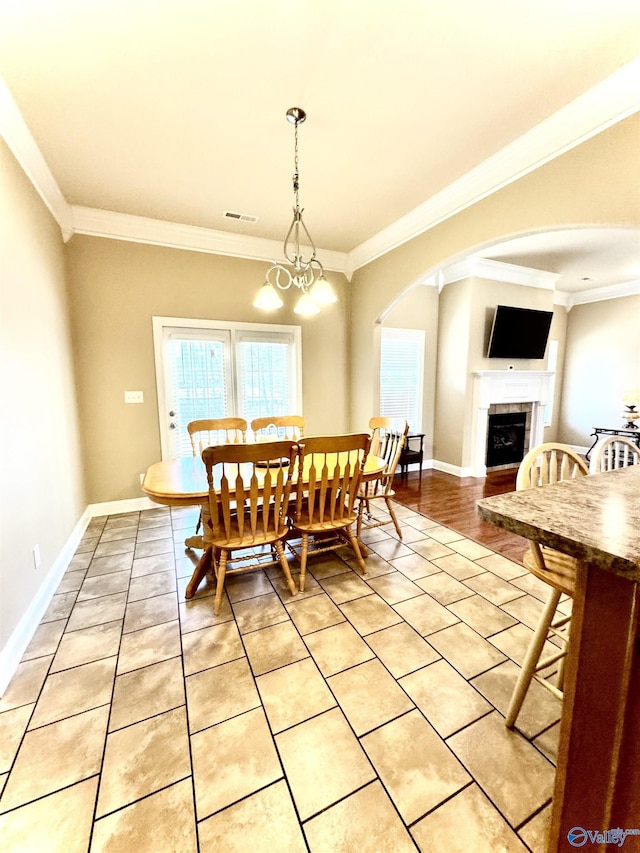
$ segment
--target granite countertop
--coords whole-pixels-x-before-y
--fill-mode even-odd
[[[477,505],[480,518],[527,538],[531,539],[634,581],[640,581],[640,465],[609,472],[594,474],[559,483],[479,500]]]

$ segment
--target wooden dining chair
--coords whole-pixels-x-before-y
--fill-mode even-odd
[[[194,458],[200,456],[205,447],[229,443],[246,443],[247,421],[241,418],[228,417],[213,419],[200,419],[189,422],[187,426]],[[196,526],[195,535],[199,533],[202,522],[202,513],[200,513]]]
[[[573,558],[531,540],[523,559],[524,566],[535,576],[551,587],[550,591],[527,651],[507,712],[505,724],[508,728],[513,728],[532,680],[536,680],[558,698],[562,698],[563,663],[566,654],[567,630],[570,617],[557,611],[559,601],[563,594],[573,597],[577,561]],[[516,491],[540,487],[589,474],[588,469],[583,459],[568,446],[557,443],[545,443],[530,450],[521,462],[516,479]],[[548,639],[553,639],[559,644],[556,651],[542,659],[543,649]],[[551,682],[550,677],[555,674],[557,678],[557,685]],[[558,663],[557,671],[553,672],[547,669]]]
[[[592,454],[589,466],[590,474],[613,470],[635,464],[640,464],[640,448],[636,443],[624,436],[611,435],[599,441]]]
[[[297,592],[282,543],[289,530],[287,514],[292,484],[297,475],[298,447],[293,441],[279,441],[262,444],[246,444],[211,446],[203,449],[202,456],[206,468],[209,494],[209,514],[206,546],[212,549],[212,562],[216,576],[215,615],[220,611],[226,576],[274,565],[280,565],[292,596]],[[242,552],[237,556],[231,556],[236,552]]]
[[[305,421],[304,416],[294,415],[286,415],[284,416],[271,416],[255,418],[251,423],[251,429],[256,440],[275,439],[281,439],[298,440],[304,435]]]
[[[398,536],[402,540],[402,531],[395,514],[392,499],[394,495],[393,484],[395,474],[402,450],[405,445],[410,425],[401,419],[372,418],[369,426],[378,431],[376,442],[376,451],[369,451],[385,460],[385,467],[382,473],[368,477],[363,475],[358,495],[357,507],[358,511],[357,526],[357,537],[360,538],[361,531],[393,523]],[[381,502],[385,503],[386,512],[382,516],[372,513],[372,505],[376,510]],[[388,422],[383,426],[375,426],[381,420]]]
[[[305,438],[299,444],[299,467],[305,484],[303,488],[297,488],[295,498],[290,509],[292,520],[292,530],[288,544],[300,561],[300,591],[304,591],[308,556],[333,550],[348,544],[353,550],[362,574],[367,571],[358,542],[351,527],[357,520],[356,502],[360,483],[371,440],[369,434],[349,434]],[[296,537],[302,542],[298,548],[292,543]]]

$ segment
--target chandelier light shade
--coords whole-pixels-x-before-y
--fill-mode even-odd
[[[321,307],[337,302],[337,298],[331,286],[325,277],[323,267],[316,255],[316,248],[302,217],[303,211],[299,205],[298,136],[298,127],[306,118],[306,113],[301,107],[289,108],[286,114],[287,119],[294,124],[295,137],[293,187],[295,202],[292,221],[284,241],[284,261],[280,262],[274,261],[266,274],[265,281],[253,302],[254,307],[269,311],[282,307],[284,303],[279,292],[287,290],[294,286],[301,292],[294,310],[299,315],[310,316],[319,312]],[[311,254],[305,258],[300,247],[300,239],[311,249]]]

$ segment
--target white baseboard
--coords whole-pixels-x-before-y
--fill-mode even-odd
[[[432,467],[436,470],[456,476],[461,478],[466,477],[473,476],[471,467],[463,467],[451,465],[450,463],[442,462],[438,460],[432,460]]]
[[[99,516],[120,514],[153,509],[159,509],[161,505],[152,501],[147,497],[141,497],[139,498],[129,499],[92,504],[88,506],[87,510],[92,518]]]
[[[10,636],[8,641],[0,653],[0,697],[4,693],[38,627],[80,542],[91,517],[87,508],[73,530],[51,567],[44,581],[38,590],[27,610]]]

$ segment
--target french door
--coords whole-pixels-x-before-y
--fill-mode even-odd
[[[300,327],[259,324],[246,324],[154,317],[153,322],[162,458],[178,458],[192,453],[186,424],[195,419],[237,416],[245,418],[249,424],[253,418],[268,415],[301,414],[301,388]]]

